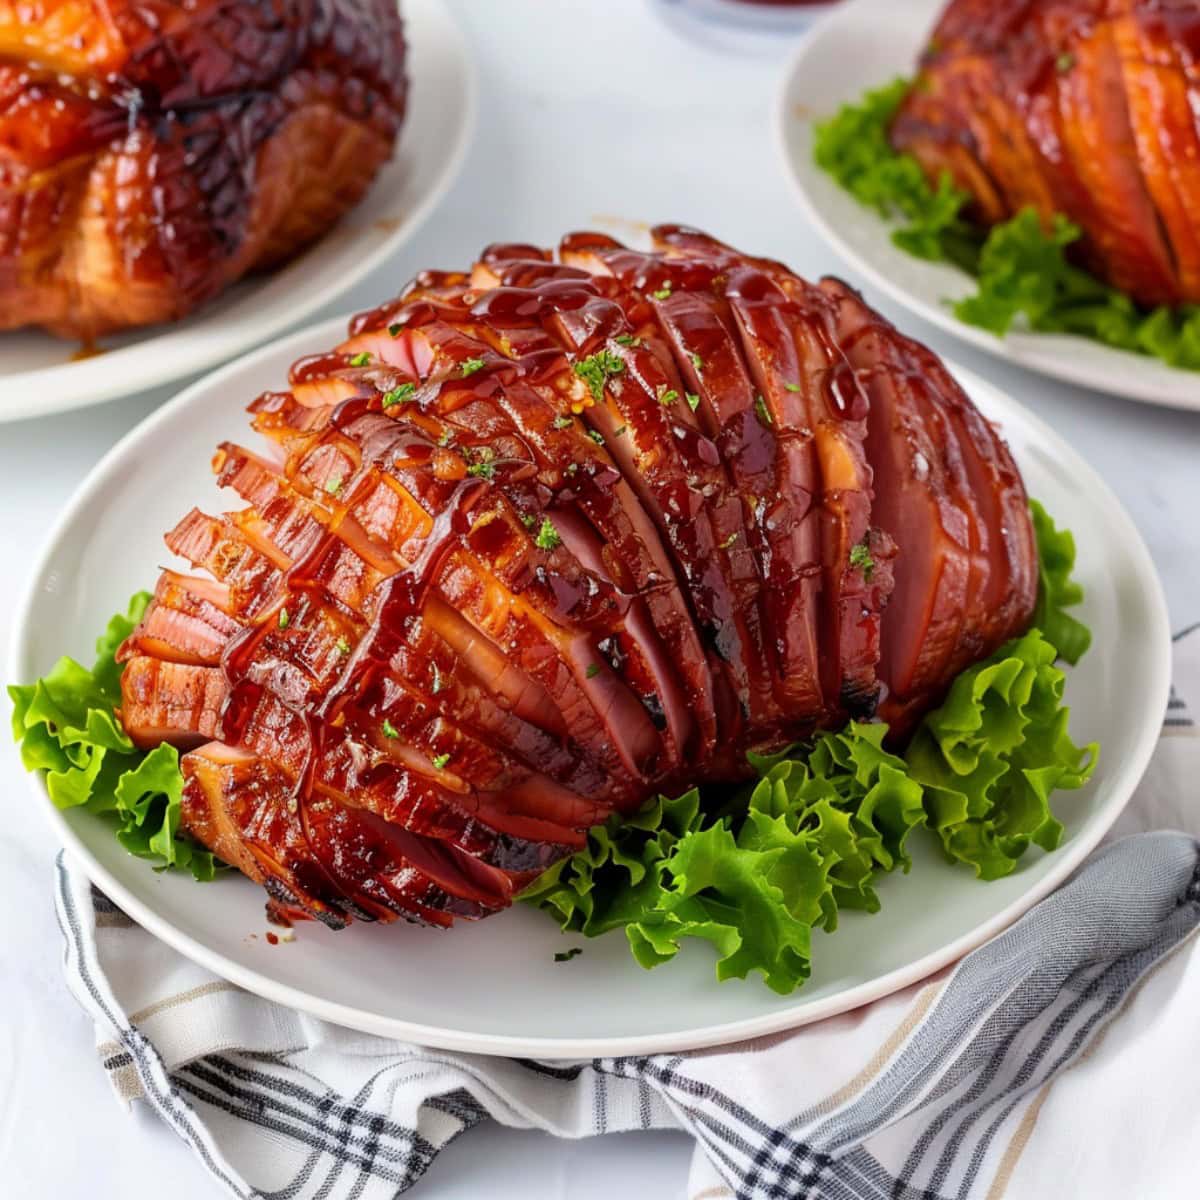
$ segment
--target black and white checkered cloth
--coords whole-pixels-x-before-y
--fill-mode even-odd
[[[1176,684],[1160,747],[1139,796],[1122,820],[1123,839],[1107,844],[1062,888],[1006,932],[939,976],[852,1013],[786,1034],[707,1052],[551,1064],[441,1052],[346,1031],[253,996],[188,962],[133,924],[60,856],[56,882],[68,983],[96,1024],[100,1057],[120,1098],[152,1105],[234,1196],[383,1200],[416,1184],[443,1146],[486,1118],[571,1138],[638,1129],[683,1129],[697,1140],[689,1193],[693,1200],[855,1200],[1090,1196],[1193,1197],[1194,1172],[1163,1170],[1161,1164],[1195,1162],[1200,1154],[1200,1120],[1173,1120],[1171,1071],[1193,1070],[1200,1044],[1200,955],[1188,940],[1200,923],[1200,844],[1189,834],[1137,832],[1166,825],[1200,831],[1200,816],[1188,812],[1200,765],[1200,736],[1184,696],[1200,696],[1199,628],[1176,642]]]

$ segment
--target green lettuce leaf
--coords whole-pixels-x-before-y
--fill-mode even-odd
[[[645,967],[656,966],[673,958],[684,938],[699,938],[711,942],[718,952],[717,977],[722,980],[759,971],[770,988],[785,995],[810,975],[812,926],[821,919],[830,859],[823,858],[813,835],[791,832],[784,818],[765,818],[759,813],[742,827],[752,833],[745,847],[723,822],[690,835],[678,845],[667,864],[668,882],[659,895],[654,909],[626,930],[634,958]]]
[[[133,596],[126,613],[114,616],[98,640],[96,662],[90,670],[68,657],[61,658],[47,675],[30,685],[13,685],[7,689],[13,704],[12,727],[26,769],[44,772],[48,796],[58,808],[82,807],[107,817],[114,824],[116,837],[127,850],[160,866],[186,868],[199,880],[212,879],[220,865],[213,855],[179,833],[182,781],[177,750],[164,744],[148,753],[137,749],[123,731],[115,713],[120,701],[121,664],[115,661],[116,650],[140,620],[151,597],[145,592]]]
[[[1065,306],[1104,303],[1106,287],[1093,277],[1069,265],[1064,250],[1079,238],[1081,230],[1062,216],[1056,216],[1050,230],[1045,230],[1036,211],[1025,210],[1010,220],[994,227],[982,248],[977,269],[978,291],[955,306],[955,313],[962,320],[1003,337],[1022,315],[1033,329],[1046,329],[1058,326],[1056,314]]]
[[[1039,589],[1033,624],[1057,650],[1059,657],[1074,666],[1091,645],[1091,630],[1065,610],[1083,602],[1083,588],[1070,577],[1075,565],[1076,549],[1073,535],[1068,530],[1059,530],[1043,506],[1032,498],[1029,503],[1038,548],[1039,562]]]
[[[858,102],[842,106],[832,118],[815,126],[814,160],[850,194],[885,218],[899,222],[891,240],[907,252],[924,259],[954,263],[978,279],[975,293],[953,305],[958,319],[1004,337],[1015,325],[1038,331],[1076,334],[1125,350],[1150,355],[1178,368],[1200,369],[1200,305],[1141,309],[1128,297],[1070,262],[1066,252],[1082,232],[1061,214],[1047,228],[1036,212],[1027,209],[985,231],[962,217],[970,199],[945,172],[933,188],[915,158],[895,151],[888,140],[889,127],[912,82],[899,78],[885,87],[866,92]]]
[[[970,197],[955,187],[948,173],[942,175],[936,189],[931,187],[920,165],[911,157],[894,153],[887,136],[893,117],[909,89],[909,82],[902,78],[878,89],[866,92],[859,103],[843,105],[832,119],[815,125],[814,160],[861,203],[874,209],[881,217],[903,221],[892,236],[895,243],[909,253],[930,260],[950,259],[971,270],[978,259],[981,234],[960,215]]]
[[[1036,628],[957,678],[944,704],[923,720],[904,755],[912,779],[922,787],[927,820],[950,858],[972,865],[981,879],[994,879],[1010,873],[1030,843],[1054,851],[1064,829],[1050,810],[1049,797],[1054,790],[1081,788],[1094,770],[1099,746],[1076,747],[1067,731],[1069,711],[1062,703],[1065,674],[1055,664],[1059,652]]]
[[[586,848],[548,869],[522,894],[522,898],[553,914],[565,930],[593,936],[635,923],[653,908],[662,890],[663,865],[681,840],[702,827],[699,790],[694,789],[673,800],[660,796],[646,805],[639,813],[623,820],[615,815],[589,832]]]
[[[614,819],[590,832],[587,848],[541,876],[522,898],[552,913],[564,929],[591,936],[623,926],[636,961],[649,968],[673,958],[686,938],[711,941],[718,953],[718,978],[742,977],[756,970],[775,991],[789,993],[810,975],[812,928],[835,929],[840,908],[879,910],[879,900],[871,884],[879,872],[911,865],[905,846],[910,831],[924,819],[920,788],[907,778],[903,760],[882,749],[886,726],[855,723],[785,753],[751,758],[759,778],[718,811],[704,806],[696,789],[673,801],[661,796],[624,824]]]

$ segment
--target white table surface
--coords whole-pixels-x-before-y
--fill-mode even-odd
[[[552,244],[562,232],[595,224],[599,216],[696,224],[746,249],[772,254],[807,274],[846,271],[799,217],[776,159],[770,124],[775,87],[787,53],[748,58],[684,40],[661,24],[651,0],[447,0],[466,26],[479,64],[482,103],[476,140],[456,188],[406,251],[317,317],[369,305],[394,292],[418,268],[463,266],[490,240],[524,240]],[[50,872],[57,847],[30,802],[16,754],[2,735],[0,765],[7,805],[0,856],[0,1172],[3,1194],[28,1200],[79,1196],[147,1200],[169,1190],[172,1200],[199,1200],[218,1191],[187,1150],[144,1109],[126,1114],[111,1098],[93,1053],[92,1031],[62,984]],[[903,316],[903,326],[1007,388],[1070,438],[1116,489],[1145,537],[1163,578],[1175,628],[1200,619],[1200,417],[1093,395],[1009,368]],[[614,1195],[662,1200],[684,1196],[691,1142],[674,1134],[640,1134],[568,1144],[543,1136],[484,1127],[459,1140],[440,1158],[416,1193],[437,1200],[586,1200]],[[8,577],[0,592],[0,632],[7,635],[16,599],[40,542],[76,484],[111,445],[175,389],[166,389],[78,413],[0,428],[0,560]]]

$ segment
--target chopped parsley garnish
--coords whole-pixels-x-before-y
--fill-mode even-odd
[[[361,351],[349,359],[349,365],[356,367],[362,367],[368,365],[371,361],[371,356],[369,352]]]
[[[624,436],[627,430],[627,425],[623,425],[614,431],[613,437],[618,438]]]
[[[545,551],[552,551],[561,545],[561,538],[557,530],[549,518],[544,518],[535,538],[535,546]]]
[[[692,352],[688,356],[696,372],[699,373],[703,372],[705,364],[703,358],[697,353]]]
[[[518,515],[521,522],[527,529],[532,528],[535,523],[535,519],[532,515],[523,513]]]
[[[602,433],[596,430],[592,429],[587,431],[587,435],[592,441],[598,445],[605,445],[605,439]]]
[[[451,757],[449,753],[443,753],[436,756],[431,760],[433,765],[436,770],[441,771],[446,767]]]
[[[336,646],[338,652],[343,655],[349,655],[352,648],[350,642],[344,636],[337,639]]]
[[[871,582],[875,566],[873,558],[866,544],[860,543],[851,548],[849,559],[850,567],[861,569],[866,582]]]
[[[700,403],[700,397],[697,393],[688,392],[686,395],[686,399],[690,409],[695,412],[698,408]]]
[[[480,370],[486,365],[484,359],[475,357],[465,360],[461,365],[461,377],[466,378]]]
[[[633,335],[628,334],[624,334],[613,338],[617,343],[626,347],[638,347],[641,343],[641,339]]]
[[[721,550],[728,550],[733,546],[740,536],[740,532],[735,530],[720,545]]]
[[[598,401],[602,399],[606,380],[611,376],[624,372],[625,365],[622,359],[609,351],[602,350],[574,364],[573,372],[587,383],[594,400]]]
[[[659,392],[658,399],[660,404],[665,407],[670,405],[679,399],[679,392],[675,389],[667,389]]]
[[[560,430],[570,428],[574,423],[574,418],[569,415],[558,415],[553,422],[553,428]]]
[[[383,735],[390,739],[394,739],[399,736],[398,732],[388,719],[385,718],[382,723],[381,728]]]
[[[569,961],[582,954],[582,947],[573,947],[565,951],[556,952],[553,960],[557,963]]]
[[[1066,52],[1059,55],[1056,60],[1056,69],[1061,73],[1069,72],[1074,66],[1076,62],[1075,54]]]
[[[790,382],[786,382],[784,386],[787,391],[793,393],[798,393],[803,391],[802,385]]]
[[[397,337],[404,327],[402,323],[390,323],[387,328],[389,335],[394,338]]]
[[[343,481],[341,475],[336,475],[328,478],[324,486],[324,490],[329,494],[333,496],[338,496],[342,493],[343,487]]]
[[[757,394],[755,398],[755,411],[761,423],[768,427],[774,426],[774,419],[768,408],[762,394]]]
[[[672,293],[672,285],[668,280],[661,289],[651,293],[653,299],[661,301],[668,299]]]
[[[382,399],[382,407],[385,409],[397,404],[408,402],[413,398],[416,390],[416,383],[408,382],[391,389],[385,393]]]
[[[445,448],[451,445],[454,435],[451,429],[445,428],[439,437],[438,442],[439,447]]]
[[[468,464],[466,475],[492,480],[495,473],[495,463],[496,453],[491,447],[486,445],[478,447],[464,446],[461,451],[463,457]]]
[[[290,626],[290,617],[286,607],[280,609],[278,616],[278,629],[285,630]]]
[[[600,674],[601,669],[598,664],[592,663],[587,666],[585,674],[587,678],[591,679]]]

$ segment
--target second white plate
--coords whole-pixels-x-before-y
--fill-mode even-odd
[[[1200,372],[1173,368],[1158,360],[1074,336],[1015,332],[1002,339],[956,319],[949,304],[972,293],[975,285],[968,275],[951,264],[922,261],[902,251],[890,241],[893,226],[859,203],[813,161],[813,124],[832,115],[841,104],[859,99],[863,93],[914,73],[917,59],[946,0],[854,0],[819,22],[800,47],[785,75],[776,106],[777,139],[785,168],[812,223],[848,262],[882,292],[934,324],[977,347],[1045,375],[1131,399],[1200,411]]]
[[[554,953],[581,940],[565,938],[545,915],[523,907],[449,931],[356,925],[338,935],[320,926],[300,926],[293,944],[271,946],[264,940],[263,891],[240,876],[201,885],[178,873],[159,874],[124,852],[100,817],[52,808],[40,780],[31,778],[27,801],[44,809],[62,843],[102,889],[140,924],[190,958],[251,991],[334,1022],[390,1037],[474,1052],[554,1058],[674,1051],[768,1034],[856,1007],[928,975],[1001,930],[1067,877],[1101,838],[1134,791],[1158,736],[1167,700],[1170,646],[1165,605],[1149,554],[1116,498],[1068,444],[1016,403],[966,370],[955,371],[986,416],[1002,425],[1032,494],[1076,534],[1087,599],[1081,615],[1094,629],[1095,646],[1067,681],[1076,740],[1102,742],[1100,765],[1087,788],[1055,799],[1067,832],[1058,853],[1029,852],[1012,876],[987,884],[943,862],[928,836],[914,837],[914,871],[882,881],[880,915],[847,914],[837,935],[815,937],[813,977],[791,997],[774,996],[759,981],[716,983],[711,949],[691,944],[675,962],[649,973],[635,965],[619,933],[585,943],[580,958],[555,964]],[[279,386],[291,361],[339,342],[346,324],[337,319],[286,338],[220,369],[147,418],[89,474],[54,531],[35,571],[16,622],[9,680],[29,682],[65,653],[90,661],[95,635],[135,590],[152,586],[166,555],[161,534],[192,506],[221,513],[235,500],[214,485],[209,452],[219,441],[248,434],[244,406],[262,390]]]
[[[179,322],[101,339],[100,353],[81,358],[79,345],[36,331],[0,332],[0,422],[52,414],[129,395],[194,374],[234,356],[296,324],[349,289],[408,240],[450,187],[463,161],[474,124],[477,85],[463,37],[441,0],[402,0],[410,77],[409,107],[393,159],[380,173],[363,200],[315,245],[277,271],[241,281],[211,303]]]

